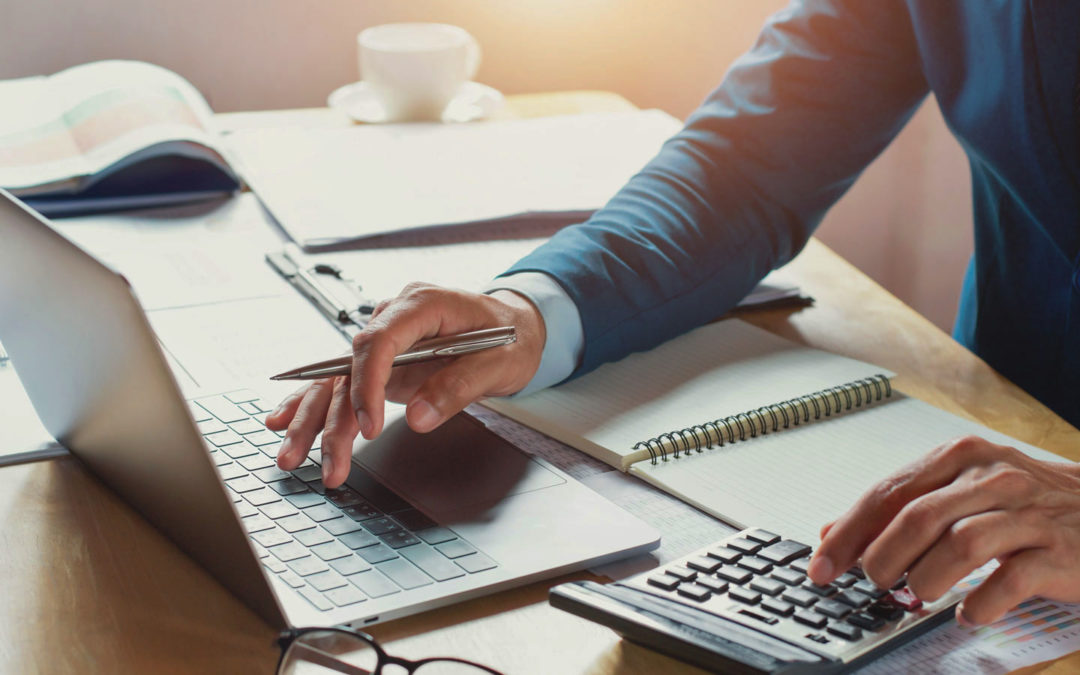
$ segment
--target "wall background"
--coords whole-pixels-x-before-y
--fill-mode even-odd
[[[88,60],[120,57],[147,60],[172,69],[190,80],[218,111],[319,106],[332,89],[357,78],[355,34],[365,26],[394,21],[422,20],[455,23],[474,33],[485,51],[477,79],[508,94],[573,89],[603,89],[617,92],[641,107],[657,107],[683,118],[719,83],[728,65],[752,43],[764,19],[786,3],[781,0],[191,0],[176,2],[136,0],[0,0],[0,79],[52,72]],[[832,211],[817,233],[821,239],[947,331],[951,326],[963,271],[972,249],[970,183],[964,155],[949,134],[932,100],[927,103],[898,138]]]

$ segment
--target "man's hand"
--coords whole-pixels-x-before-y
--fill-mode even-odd
[[[506,290],[482,295],[412,283],[393,299],[379,304],[368,327],[353,340],[352,376],[315,381],[286,398],[265,420],[271,430],[289,429],[277,457],[279,468],[293,470],[305,459],[317,434],[322,430],[323,483],[328,487],[338,487],[348,476],[353,443],[358,433],[373,440],[383,429],[385,399],[407,404],[406,418],[411,428],[421,433],[432,430],[471,403],[483,397],[513,394],[523,388],[537,371],[546,337],[540,311],[522,296]],[[423,339],[503,326],[516,327],[516,343],[467,355],[392,369],[393,358]]]
[[[847,513],[823,529],[822,542],[810,564],[809,575],[815,583],[827,584],[861,559],[864,572],[879,588],[890,588],[906,571],[909,588],[923,601],[934,601],[969,573],[995,557],[1002,565],[967,596],[957,609],[957,619],[968,624],[989,624],[1030,596],[1039,595],[1062,601],[1080,601],[1080,468],[1075,464],[1036,461],[1013,448],[996,445],[973,436],[946,444],[875,486]]]

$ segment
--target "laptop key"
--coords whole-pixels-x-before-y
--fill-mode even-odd
[[[294,538],[303,545],[309,548],[334,541],[332,537],[320,528],[312,528],[300,531],[295,534]]]
[[[196,423],[201,423],[214,419],[203,407],[197,405],[192,401],[187,401],[192,417]]]
[[[457,538],[455,534],[447,528],[439,527],[433,527],[415,532],[416,535],[426,543],[433,545],[440,544],[451,541]]]
[[[238,422],[249,417],[249,414],[242,410],[235,404],[223,398],[212,397],[214,398],[200,399],[195,402],[219,420],[226,423]]]
[[[236,503],[236,507],[237,512],[241,518],[245,518],[256,515],[260,512],[255,507],[242,500]]]
[[[343,587],[332,589],[324,592],[325,597],[332,601],[336,606],[342,607],[366,601],[366,597],[361,591],[354,587],[350,586],[343,586]]]
[[[271,553],[276,557],[283,562],[288,562],[302,558],[309,555],[308,551],[302,546],[295,542],[290,542],[270,549]]]
[[[444,581],[466,575],[459,567],[430,547],[417,541],[415,545],[398,549],[398,554],[410,561],[431,577],[438,581]]]
[[[382,512],[365,502],[344,507],[341,509],[345,514],[354,520],[359,521],[363,521],[384,516]]]
[[[207,420],[197,423],[200,434],[204,435],[213,434],[228,430],[229,427],[217,420],[209,417]]]
[[[396,522],[387,517],[382,517],[369,520],[363,522],[363,527],[376,536],[381,535],[402,529]]]
[[[296,508],[285,502],[277,502],[262,506],[261,511],[268,517],[274,519],[282,518],[298,514],[299,512]]]
[[[285,495],[295,494],[309,491],[306,484],[292,476],[286,474],[287,478],[268,484],[277,494]]]
[[[220,451],[234,459],[256,455],[258,455],[258,449],[247,444],[240,443],[226,446],[220,448]]]
[[[298,593],[318,609],[323,611],[327,611],[333,609],[334,605],[323,597],[322,595],[313,589],[306,587],[297,589]]]
[[[377,570],[372,570],[359,573],[348,577],[348,581],[365,593],[368,597],[377,598],[400,592],[399,588]]]
[[[324,502],[323,504],[304,509],[304,512],[308,517],[317,522],[323,522],[342,518],[342,514],[340,510],[333,506]]]
[[[365,531],[361,530],[339,536],[339,541],[352,549],[359,549],[376,545],[381,543],[376,537]],[[330,521],[331,525],[340,521]]]
[[[325,561],[333,560],[351,555],[351,550],[347,547],[337,541],[332,541],[310,547],[310,551]]]
[[[233,479],[226,479],[226,485],[232,490],[238,493],[253,491],[263,488],[264,484],[252,476],[247,475]]]
[[[304,509],[326,503],[321,495],[311,491],[306,491],[301,493],[285,495],[287,501],[297,508]]]
[[[246,402],[237,405],[237,407],[244,411],[246,413],[250,415],[259,415],[262,411],[260,407],[250,402]]]
[[[280,442],[280,438],[274,433],[264,428],[261,430],[247,435],[243,437],[247,442],[256,446],[260,446],[272,444]]]
[[[248,418],[228,425],[228,427],[238,434],[245,435],[267,430],[265,425],[252,418]],[[209,433],[204,431],[203,433]]]
[[[243,497],[249,502],[255,506],[262,506],[274,502],[280,501],[281,497],[277,493],[266,487],[262,487],[261,489],[243,493]]]
[[[250,534],[269,529],[274,527],[274,521],[271,520],[260,514],[257,514],[253,516],[243,518],[242,524],[248,532]]]
[[[337,506],[342,508],[362,503],[363,499],[352,489],[346,487],[332,490],[327,490],[325,495],[326,499]]]
[[[376,568],[402,588],[408,590],[431,584],[432,580],[406,559],[397,558],[376,565]]]
[[[362,530],[360,524],[348,518],[338,518],[321,523],[322,527],[332,534],[336,536]]]
[[[306,584],[303,579],[290,570],[286,569],[279,573],[278,574],[279,578],[294,589],[302,587]]]
[[[264,455],[276,461],[278,455],[282,444],[280,442],[272,444],[264,445],[258,447],[259,451]]]
[[[240,390],[224,394],[224,397],[232,403],[237,404],[248,402],[254,402],[259,400],[259,396],[255,393],[249,390]]]
[[[357,553],[369,563],[375,564],[394,559],[398,557],[394,551],[383,544],[379,543],[374,546],[365,547],[357,550]]]
[[[385,544],[394,549],[400,549],[404,547],[412,546],[420,543],[420,540],[411,533],[403,530],[382,535],[380,538]]]
[[[291,473],[281,470],[275,466],[270,468],[265,469],[254,472],[255,477],[265,483],[271,483],[280,481],[285,479],[291,477]]]
[[[372,566],[356,555],[350,555],[350,556],[333,560],[329,562],[329,566],[345,577],[372,569]]]
[[[255,454],[249,456],[240,458],[235,461],[249,471],[254,471],[275,466],[275,461],[260,454]]]
[[[263,546],[269,548],[293,541],[292,536],[279,528],[274,528],[251,533],[251,538]]]
[[[326,571],[314,574],[306,577],[305,581],[319,591],[325,591],[343,586],[347,583],[344,577],[331,570]]]
[[[276,574],[288,572],[286,566],[278,560],[272,557],[267,557],[262,559],[262,564]]]
[[[470,555],[454,560],[454,562],[470,573],[476,573],[495,568],[497,565],[491,558],[481,553]]]
[[[444,542],[435,546],[435,549],[448,558],[456,558],[475,553],[477,550],[467,543],[461,540],[453,540]]]
[[[216,466],[220,467],[221,466],[230,464],[233,460],[229,456],[216,450],[211,449],[210,453],[213,460]]]
[[[287,565],[293,572],[302,577],[323,572],[329,569],[326,563],[311,555],[291,561]]]
[[[310,519],[301,513],[294,515],[285,517],[277,520],[277,524],[288,532],[295,533],[306,529],[313,528],[317,525]]]
[[[306,482],[321,481],[321,467],[312,464],[307,466],[302,466],[292,472],[295,477]]]
[[[218,465],[218,471],[223,480],[229,480],[243,476],[246,476],[248,472],[241,466],[230,461],[226,460],[228,463],[222,465]]]
[[[437,524],[417,509],[410,509],[408,510],[395,512],[393,515],[396,521],[403,525],[406,529],[414,531],[435,527]]]

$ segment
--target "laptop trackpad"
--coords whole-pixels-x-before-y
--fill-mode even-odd
[[[374,441],[360,440],[354,448],[353,461],[429,516],[444,524],[474,520],[497,505],[508,496],[542,489],[564,483],[564,479],[536,462],[519,450],[478,423],[462,415],[456,416],[436,430],[427,434],[418,434],[407,427],[401,406],[388,406],[384,432]]]

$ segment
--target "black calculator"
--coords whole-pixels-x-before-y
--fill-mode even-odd
[[[901,582],[888,589],[877,588],[856,566],[825,587],[813,583],[806,575],[812,547],[756,527],[737,533],[661,567],[616,583],[572,582],[552,588],[549,600],[553,606],[609,627],[630,640],[704,668],[725,673],[828,673],[851,671],[952,617],[952,609],[964,595],[959,586],[934,602],[923,603]]]

